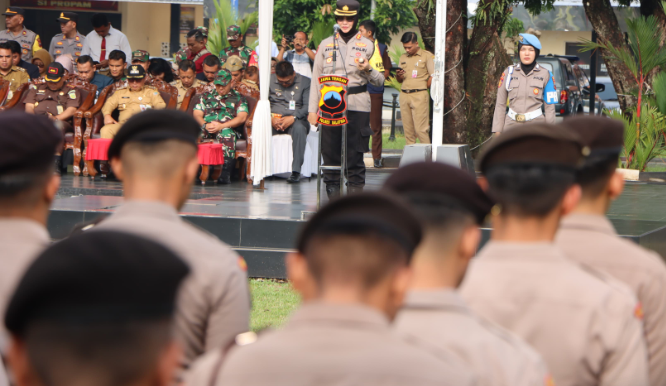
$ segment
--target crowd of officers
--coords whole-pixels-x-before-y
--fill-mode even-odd
[[[109,216],[96,225],[77,229],[68,239],[52,244],[45,226],[50,207],[59,189],[60,176],[54,174],[51,155],[62,141],[62,133],[44,116],[15,112],[0,114],[0,301],[4,323],[0,346],[11,381],[18,386],[50,385],[167,386],[177,383],[192,386],[257,385],[480,385],[641,386],[666,384],[666,289],[666,266],[660,256],[618,236],[604,213],[623,190],[623,179],[616,169],[623,142],[623,123],[600,117],[575,117],[556,125],[532,123],[509,129],[485,145],[477,161],[482,177],[478,179],[459,169],[437,163],[419,163],[397,169],[378,192],[362,192],[332,200],[303,225],[294,250],[284,257],[290,285],[301,295],[302,303],[282,329],[255,334],[248,332],[251,306],[245,260],[219,239],[185,222],[177,214],[187,200],[198,169],[197,146],[202,126],[193,117],[176,110],[150,110],[133,115],[117,130],[107,154],[123,186],[124,202]],[[483,224],[492,223],[490,239],[477,254]],[[216,79],[216,88],[227,87],[232,75],[228,71]]]

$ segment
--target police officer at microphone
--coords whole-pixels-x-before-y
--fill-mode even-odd
[[[555,123],[555,105],[559,100],[552,73],[544,67],[540,66],[537,62],[541,47],[541,43],[537,37],[531,34],[520,33],[518,46],[520,63],[508,67],[501,76],[498,87],[497,99],[492,128],[492,132],[498,134],[514,126],[530,122],[545,122],[551,124]],[[507,97],[510,109],[506,113]]]
[[[317,125],[317,113],[322,97],[317,79],[323,74],[335,74],[349,78],[346,100],[347,104],[347,172],[348,188],[350,193],[361,192],[365,184],[365,166],[363,158],[364,152],[368,151],[369,136],[373,134],[369,124],[371,102],[367,87],[368,82],[378,87],[384,84],[384,74],[370,66],[369,62],[374,52],[374,43],[358,32],[360,3],[355,0],[338,0],[334,14],[340,29],[334,35],[323,40],[320,45],[315,57],[307,120],[313,125]],[[341,126],[324,126],[322,131],[321,148],[324,164],[332,166],[341,164],[341,149],[342,133]],[[340,195],[340,185],[339,171],[324,171],[324,180],[329,200]]]

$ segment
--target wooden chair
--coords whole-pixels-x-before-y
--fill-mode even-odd
[[[95,95],[97,90],[97,86],[82,80],[74,76],[70,76],[66,83],[66,85],[79,91],[81,95],[81,104],[74,115],[72,124],[74,132],[65,134],[65,149],[72,149],[74,158],[73,163],[73,171],[76,177],[81,174],[82,147],[83,127],[83,122],[84,113],[92,107],[95,100]]]
[[[0,106],[2,106],[6,101],[6,99],[9,93],[10,87],[10,82],[0,79]]]
[[[252,180],[250,176],[252,152],[252,123],[257,103],[260,98],[259,92],[250,89],[242,90],[238,90],[246,99],[248,103],[249,114],[244,126],[235,130],[241,135],[236,145],[236,159],[243,158],[243,163],[241,166],[241,180],[247,178],[248,183],[252,184]],[[246,90],[251,92],[244,93]]]
[[[18,88],[11,99],[7,101],[4,106],[0,106],[0,111],[5,111],[10,110],[16,108],[23,109],[24,107],[22,101],[26,94],[31,84],[32,83],[25,83]]]

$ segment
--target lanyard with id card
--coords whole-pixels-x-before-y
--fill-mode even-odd
[[[291,97],[292,97],[290,101],[289,102],[289,110],[294,111],[296,110],[296,105],[294,100],[293,99],[295,93],[293,90],[291,93]]]

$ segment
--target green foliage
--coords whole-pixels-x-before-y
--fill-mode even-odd
[[[407,52],[401,47],[396,45],[395,49],[389,49],[389,56],[394,63],[400,63],[400,57]]]
[[[516,18],[510,17],[506,22],[503,29],[504,33],[504,37],[507,38],[513,39],[518,37],[520,33],[524,32],[524,26],[522,20]]]
[[[385,79],[385,81],[384,85],[390,87],[394,88],[395,90],[400,91],[401,89],[401,85],[403,85],[399,82],[398,82],[396,78],[391,76],[387,79]]]
[[[267,279],[253,279],[249,281],[252,298],[252,309],[250,318],[252,331],[259,331],[268,328],[279,328],[288,318],[300,303],[300,297],[293,289],[289,283]]]
[[[335,23],[334,20],[327,20],[323,21],[318,21],[314,24],[310,40],[313,47],[314,48],[318,47],[322,40],[326,38],[331,35]]]
[[[663,71],[654,78],[652,86],[654,93],[655,100],[654,101],[654,105],[662,115],[666,116],[666,72],[662,70]]]
[[[225,48],[229,46],[226,33],[226,28],[232,25],[237,25],[241,27],[241,32],[243,36],[250,27],[258,22],[258,12],[246,13],[243,19],[238,19],[234,16],[234,12],[230,0],[214,0],[215,10],[215,17],[210,19],[209,33],[207,49],[216,55]]]
[[[643,107],[644,113],[639,117],[636,113],[636,107],[632,108],[631,114],[625,115],[616,110],[610,111],[606,110],[605,114],[611,118],[623,121],[625,128],[625,143],[621,154],[621,158],[619,167],[629,169],[645,171],[649,162],[656,158],[666,157],[666,145],[664,140],[664,136],[666,129],[666,116],[658,112],[657,108],[646,104]],[[640,124],[641,129],[638,139],[635,128]]]

